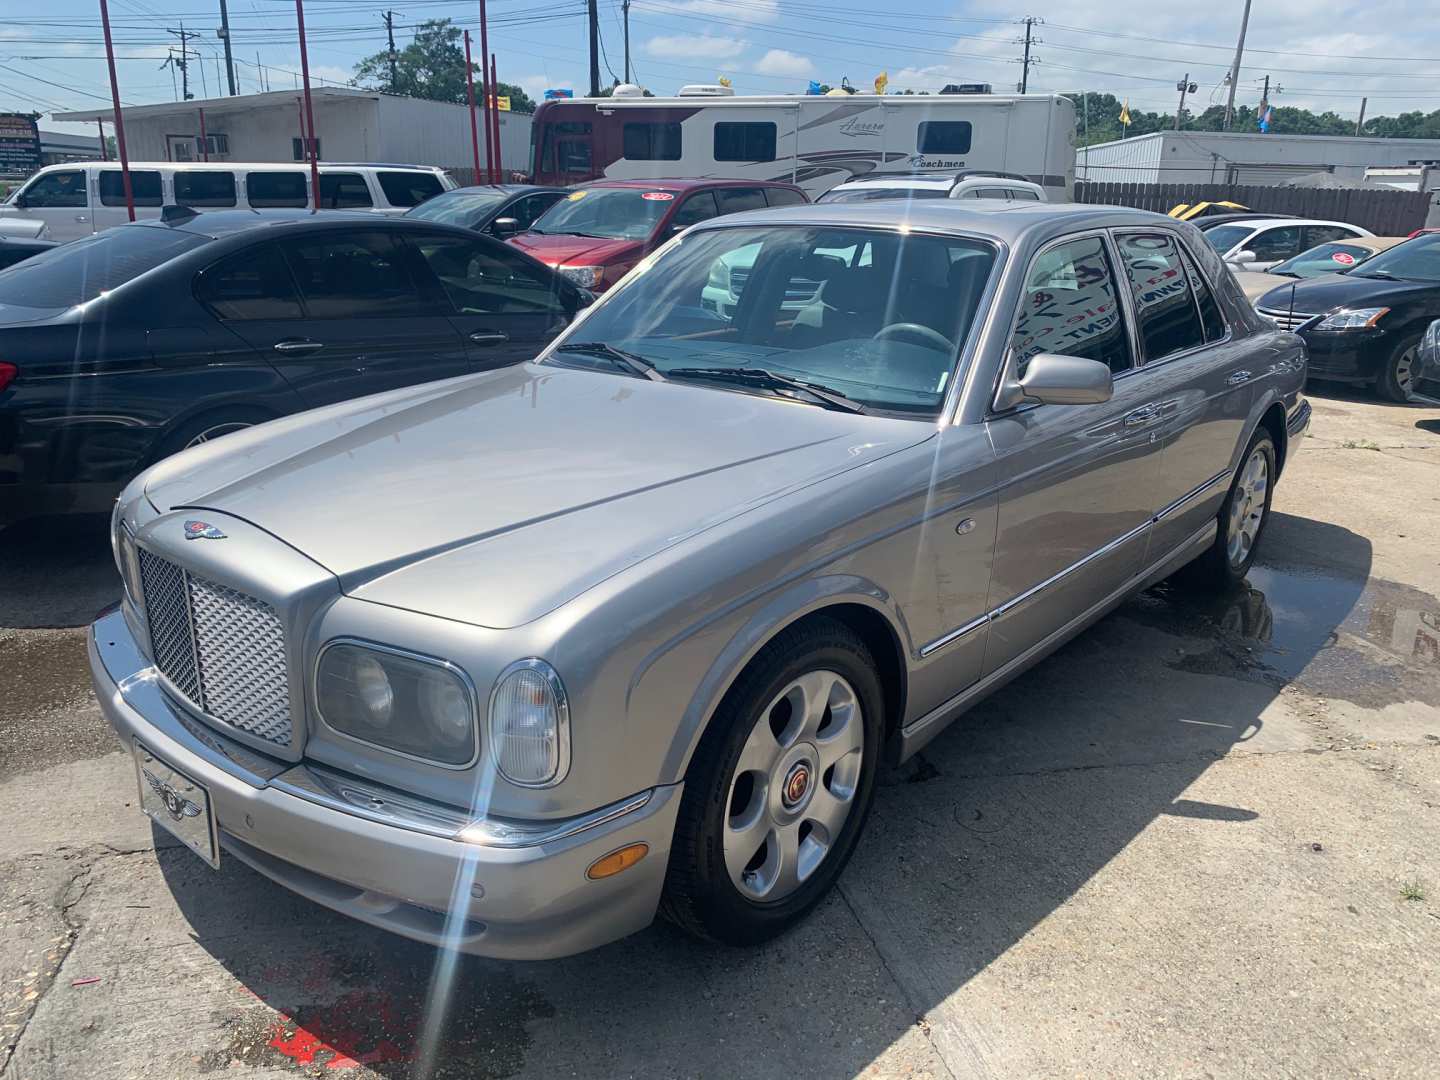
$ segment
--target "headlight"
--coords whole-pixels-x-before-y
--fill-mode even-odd
[[[137,611],[143,610],[143,595],[138,553],[134,539],[127,526],[118,520],[118,508],[114,527],[113,542],[116,562],[122,581],[123,589],[133,608]]]
[[[1350,330],[1370,328],[1376,325],[1379,319],[1391,310],[1387,307],[1372,307],[1338,311],[1326,317],[1312,328],[1316,330]]]
[[[602,280],[604,268],[597,266],[563,266],[558,268],[562,276],[581,288],[592,289],[598,286]]]
[[[500,774],[514,784],[529,787],[551,786],[563,779],[569,767],[569,710],[564,688],[557,673],[544,660],[528,659],[511,664],[497,680],[490,699],[489,728],[491,755]]]
[[[321,653],[316,674],[316,705],[322,721],[340,734],[406,755],[452,767],[465,767],[476,759],[478,752],[475,698],[472,685],[459,668],[445,661],[406,653],[382,646],[343,641],[328,644]]]

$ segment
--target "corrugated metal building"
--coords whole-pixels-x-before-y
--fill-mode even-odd
[[[1167,131],[1078,148],[1076,158],[1076,180],[1116,183],[1213,183],[1243,185],[1277,184],[1297,176],[1326,171],[1342,179],[1363,180],[1367,167],[1396,167],[1440,163],[1440,140],[1367,138],[1303,135]]]
[[[200,138],[202,114],[210,161],[285,162],[304,160],[301,135],[302,94],[291,90],[123,108],[129,158],[139,161],[199,161],[202,157]],[[473,167],[470,123],[466,106],[339,87],[312,88],[312,103],[321,159],[331,161],[376,162],[433,165],[462,172]],[[504,111],[500,114],[501,164],[507,172],[528,170],[531,116]],[[77,122],[111,121],[111,109],[55,113],[55,121]]]

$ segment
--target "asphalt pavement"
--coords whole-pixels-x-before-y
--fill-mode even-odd
[[[102,522],[52,522],[1,534],[0,662],[0,1076],[17,1080],[195,1076],[486,1077],[1435,1077],[1440,1056],[1440,484],[1440,409],[1383,405],[1364,395],[1314,394],[1314,427],[1279,483],[1270,526],[1248,584],[1228,595],[1196,598],[1161,587],[1137,598],[963,718],[905,767],[885,772],[867,833],[836,894],[797,930],[764,948],[745,952],[696,944],[663,923],[591,954],[542,964],[463,959],[451,969],[431,950],[331,914],[226,859],[218,872],[154,834],[136,808],[135,768],[102,725],[85,673],[83,622],[119,595]]]

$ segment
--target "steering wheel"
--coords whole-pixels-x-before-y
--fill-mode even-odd
[[[872,336],[875,341],[893,339],[908,340],[914,343],[943,350],[949,352],[955,349],[954,343],[937,331],[924,325],[910,322],[888,324]]]

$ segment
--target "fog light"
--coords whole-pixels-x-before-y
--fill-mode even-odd
[[[587,878],[598,880],[618,874],[639,862],[648,852],[648,844],[642,842],[632,844],[605,855],[591,864],[586,873]]]

